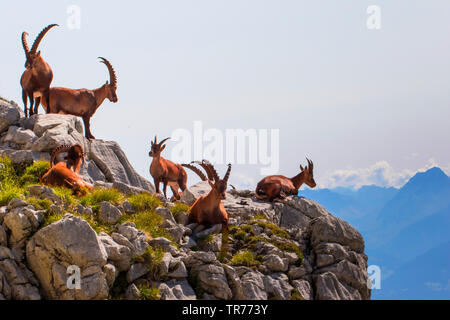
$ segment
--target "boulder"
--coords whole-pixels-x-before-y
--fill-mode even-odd
[[[112,237],[111,237],[105,233],[100,233],[98,237],[102,243],[104,247],[107,254],[107,258],[110,263],[116,267],[119,272],[126,271],[130,269],[132,257],[132,251],[130,247],[120,244],[114,241]]]
[[[292,284],[296,290],[303,300],[311,300],[314,298],[312,289],[311,285],[308,281],[304,280],[295,280],[291,282],[293,283]]]
[[[252,269],[245,267],[239,267],[235,269],[237,273],[240,278],[240,280],[244,297],[242,298],[245,300],[267,300],[268,297],[265,289],[264,280],[264,275],[257,271],[253,271]]]
[[[102,299],[107,298],[109,292],[108,283],[103,268],[107,262],[107,254],[104,247],[94,231],[87,222],[70,214],[66,214],[62,219],[37,231],[27,244],[26,251],[28,264],[39,280],[45,299],[72,299],[79,300]],[[68,275],[68,266],[77,266],[80,270],[81,289],[70,289],[66,286]]]
[[[268,294],[268,295],[273,297],[278,300],[290,300],[292,291],[294,289],[289,283],[289,279],[285,274],[281,273],[275,273],[264,277],[264,284],[265,290]]]
[[[122,216],[122,214],[119,209],[110,203],[106,201],[104,201],[100,203],[99,212],[99,218],[102,222],[110,224],[115,224]]]
[[[232,298],[232,293],[230,288],[229,288],[227,280],[224,269],[221,266],[212,264],[206,264],[194,268],[194,269],[190,271],[197,275],[199,284],[207,293],[211,294],[218,299],[228,300]]]
[[[7,247],[0,247],[0,294],[2,294],[5,299],[24,300],[40,300],[41,298],[38,288],[38,283],[33,274],[21,263],[15,260],[13,253]]]
[[[314,276],[315,292],[315,300],[360,300],[361,296],[357,290],[340,282],[339,281],[334,273],[329,272],[325,272],[325,273]]]
[[[161,296],[161,300],[197,300],[195,292],[190,285],[186,280],[171,280],[164,283],[161,283],[158,288],[159,288]]]
[[[268,268],[273,271],[278,272],[276,271],[284,272],[288,270],[289,264],[288,259],[279,257],[278,255],[273,254],[269,254],[263,258],[263,264]]]
[[[311,221],[308,227],[308,229],[311,235],[311,242],[313,246],[317,246],[322,242],[333,242],[349,246],[353,250],[361,254],[364,250],[364,241],[360,233],[346,222],[330,215],[325,215]]]
[[[25,129],[15,126],[10,126],[5,137],[2,140],[3,143],[13,143],[23,145],[30,143],[30,144],[34,142],[37,138],[36,134],[31,130],[27,129]]]
[[[148,268],[145,264],[139,263],[134,263],[128,271],[126,275],[126,280],[127,278],[128,283],[130,283],[143,276],[149,272]]]
[[[18,123],[20,117],[20,113],[17,107],[16,107],[9,103],[5,101],[0,99],[0,133],[4,132],[4,131],[8,130],[9,127]]]
[[[121,147],[115,142],[98,140],[94,140],[89,143],[88,155],[89,159],[92,159],[104,174],[108,182],[119,182],[149,191],[154,192],[154,187],[150,182],[139,175],[131,165]]]

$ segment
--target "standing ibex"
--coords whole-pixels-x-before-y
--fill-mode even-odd
[[[22,87],[22,97],[24,105],[24,112],[26,116],[38,113],[38,108],[41,101],[41,96],[48,106],[49,102],[49,93],[50,85],[53,79],[53,73],[51,67],[42,59],[40,50],[37,53],[37,49],[41,41],[47,32],[58,24],[51,24],[41,31],[33,43],[31,50],[29,48],[26,40],[27,32],[22,32],[22,44],[26,56],[25,71],[22,75],[20,82]],[[30,108],[28,114],[27,99],[30,101]]]
[[[161,157],[161,153],[165,148],[164,142],[170,138],[163,139],[161,142],[157,143],[157,138],[155,135],[155,140],[151,142],[151,149],[148,156],[153,158],[150,168],[150,173],[154,180],[156,191],[157,193],[161,192],[159,186],[162,181],[163,185],[163,193],[167,199],[166,192],[167,185],[169,185],[173,193],[174,198],[178,200],[181,199],[177,189],[186,190],[187,176],[186,172],[182,166],[171,161]]]
[[[308,166],[304,168],[300,165],[301,172],[293,178],[288,178],[284,176],[280,175],[276,175],[268,176],[264,178],[258,183],[255,191],[257,199],[273,202],[274,200],[281,199],[289,195],[297,195],[299,189],[303,183],[307,184],[309,187],[314,188],[316,184],[313,177],[313,162],[307,158]]]
[[[226,199],[226,195],[227,185],[231,170],[231,164],[228,164],[228,168],[223,179],[220,179],[212,164],[205,160],[200,163],[196,162],[204,168],[207,174],[207,178],[199,169],[192,165],[188,164],[183,164],[181,165],[192,170],[199,175],[202,181],[207,181],[211,187],[211,191],[206,195],[202,195],[194,202],[189,211],[189,222],[193,222],[204,225],[222,224],[222,232],[227,234],[228,230],[228,224],[229,218],[227,212],[222,204],[222,200]]]
[[[115,103],[118,101],[116,92],[117,88],[117,78],[114,70],[110,62],[106,58],[98,57],[106,65],[109,71],[110,78],[110,82],[107,81],[102,87],[93,90],[85,89],[71,89],[59,87],[54,87],[50,88],[50,106],[48,107],[44,104],[46,106],[49,113],[54,113],[67,114],[82,117],[85,128],[85,137],[89,139],[95,139],[90,130],[90,120],[96,111],[106,98]]]

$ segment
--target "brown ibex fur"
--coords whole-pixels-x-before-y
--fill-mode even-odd
[[[222,200],[226,199],[226,195],[227,185],[231,170],[231,164],[228,164],[228,168],[223,179],[220,179],[212,164],[205,160],[200,163],[196,162],[204,168],[207,174],[208,178],[192,165],[187,164],[183,164],[183,166],[189,168],[199,175],[202,181],[207,181],[211,187],[211,191],[206,195],[200,196],[193,204],[190,208],[188,216],[189,216],[189,222],[193,222],[204,225],[222,224],[222,231],[228,232],[228,224],[229,218],[227,212],[222,204]]]
[[[38,113],[38,109],[41,102],[41,96],[48,106],[49,104],[49,93],[50,85],[53,79],[53,73],[51,68],[44,60],[41,56],[41,51],[36,52],[41,41],[47,32],[58,24],[51,24],[41,31],[33,43],[31,50],[29,48],[26,40],[27,32],[22,32],[22,44],[26,57],[26,61],[25,65],[26,69],[22,75],[20,82],[22,87],[22,97],[24,105],[24,112],[26,117]],[[30,102],[30,108],[28,113],[27,98]]]
[[[284,176],[280,175],[276,175],[268,176],[262,179],[257,185],[255,192],[257,199],[273,202],[275,200],[282,199],[290,195],[297,195],[300,187],[304,183],[313,189],[316,185],[313,176],[313,162],[307,158],[308,165],[304,168],[300,165],[301,172],[293,178],[288,178]]]
[[[50,166],[55,164],[59,161],[56,161],[59,154],[65,152],[68,154],[64,158],[65,163],[67,168],[72,170],[77,173],[79,173],[81,165],[85,163],[85,155],[82,147],[79,143],[72,145],[62,145],[58,147],[52,152],[50,160]]]
[[[116,92],[117,88],[117,78],[113,67],[107,59],[100,57],[102,63],[103,63],[107,66],[110,76],[110,82],[107,81],[102,87],[93,90],[85,89],[71,89],[59,87],[54,87],[50,88],[50,104],[49,108],[44,102],[44,105],[49,113],[54,113],[67,114],[82,117],[85,128],[85,137],[89,139],[95,139],[90,130],[90,119],[106,98],[115,103],[118,101]]]
[[[159,186],[162,181],[163,185],[163,193],[167,199],[166,192],[167,185],[169,185],[173,193],[174,198],[178,200],[180,199],[180,195],[177,189],[186,190],[187,174],[182,166],[164,158],[161,156],[161,152],[165,149],[166,145],[163,143],[171,138],[167,138],[158,143],[155,135],[155,140],[151,142],[151,149],[148,156],[153,158],[149,171],[154,180],[154,183],[157,193],[161,193]]]
[[[46,185],[67,187],[73,189],[75,194],[83,194],[85,189],[92,190],[93,186],[82,179],[78,174],[77,167],[79,168],[79,162],[84,154],[81,146],[76,144],[76,145],[70,147],[66,146],[57,147],[52,154],[50,162],[50,169],[41,177],[41,182]],[[67,162],[63,161],[54,164],[54,161],[59,153],[63,152],[65,148],[69,151],[71,147],[74,154],[78,154],[78,159],[75,155],[74,158],[69,158],[70,154],[68,151]],[[70,166],[75,169],[71,171]],[[79,155],[80,149],[82,156]]]

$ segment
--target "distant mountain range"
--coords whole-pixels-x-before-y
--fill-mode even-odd
[[[366,242],[366,252],[369,258],[369,265],[374,264],[381,266],[382,276],[381,290],[372,290],[372,299],[450,299],[450,178],[439,168],[435,167],[425,172],[417,173],[401,189],[372,186],[365,186],[355,190],[350,188],[320,189],[307,189],[299,191],[300,195],[317,201],[333,214],[347,221],[362,233]]]

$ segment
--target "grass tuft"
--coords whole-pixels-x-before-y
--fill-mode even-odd
[[[120,203],[120,202],[124,200],[124,196],[118,190],[114,189],[95,188],[93,191],[84,196],[80,198],[80,203],[84,206],[90,206],[94,208],[98,207],[101,202],[106,201],[116,205]]]
[[[257,260],[256,260],[255,256],[252,252],[245,250],[237,253],[231,258],[230,263],[233,265],[241,265],[249,267],[255,266],[260,264],[262,263]]]
[[[156,197],[152,195],[145,193],[139,193],[141,194],[132,195],[127,198],[127,199],[132,205],[134,209],[138,212],[148,211],[148,210],[152,211],[163,203]]]

